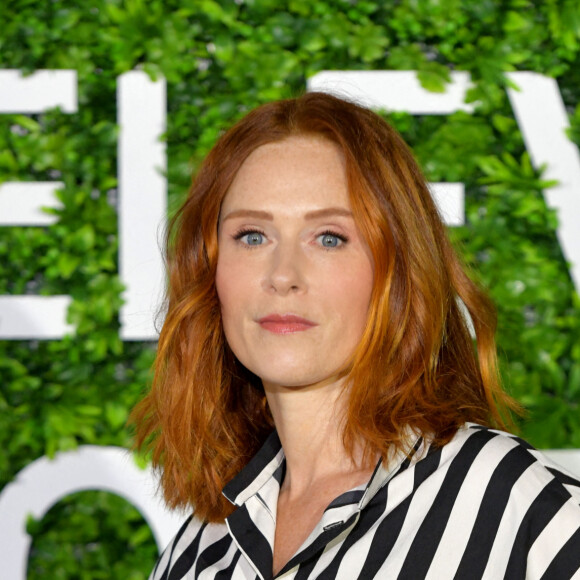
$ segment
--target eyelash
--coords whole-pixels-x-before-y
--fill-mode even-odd
[[[265,236],[264,232],[257,228],[242,228],[233,235],[234,239],[238,240],[239,239],[245,235],[246,235],[250,233],[258,233]]]
[[[265,236],[265,234],[262,230],[255,228],[242,228],[233,235],[234,240],[238,241],[242,239],[245,235],[255,233]],[[317,237],[328,235],[333,236],[339,239],[343,244],[349,241],[349,237],[332,230],[328,229],[319,233]],[[331,250],[336,248],[329,247],[325,249]],[[250,245],[244,244],[245,247],[251,247]]]
[[[257,228],[242,228],[236,232],[233,236],[234,240],[239,241],[247,234],[257,233],[265,237],[265,233],[261,230]],[[241,244],[246,248],[252,249],[257,246],[251,246],[248,244]]]
[[[342,242],[345,243],[349,241],[348,237],[335,231],[330,230],[326,230],[317,235],[317,237],[328,235],[333,236],[337,238]]]

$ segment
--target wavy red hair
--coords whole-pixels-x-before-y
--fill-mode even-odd
[[[435,445],[445,444],[466,420],[504,428],[514,402],[500,389],[494,339],[495,311],[483,291],[469,278],[453,250],[422,173],[404,141],[379,115],[352,103],[321,93],[309,93],[300,97],[263,105],[246,116],[220,138],[198,170],[187,199],[169,225],[167,258],[169,274],[166,317],[160,336],[152,389],[133,411],[137,447],[151,449],[153,464],[162,470],[161,484],[169,507],[193,506],[199,519],[221,522],[233,509],[221,493],[222,487],[242,469],[274,427],[259,378],[237,363],[225,340],[214,281],[218,254],[217,227],[222,201],[243,161],[258,147],[298,135],[312,135],[328,139],[339,146],[345,158],[350,200],[355,220],[373,255],[374,282],[367,323],[361,342],[344,370],[349,388],[343,427],[345,446],[349,451],[362,436],[368,456],[385,456],[402,445],[406,426],[432,437]],[[476,350],[458,299],[464,303],[476,331]]]

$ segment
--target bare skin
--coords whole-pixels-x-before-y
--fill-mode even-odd
[[[278,501],[275,542],[273,560],[273,572],[275,576],[292,557],[310,534],[320,520],[326,507],[337,497],[346,491],[367,482],[371,476],[372,470],[362,470],[341,474],[330,478],[326,481],[321,481],[313,485],[311,490],[301,497],[292,498],[291,490],[285,489],[281,490]]]
[[[347,454],[342,444],[340,422],[336,419],[340,415],[344,400],[340,395],[342,388],[341,380],[332,379],[313,385],[289,389],[283,386],[263,383],[286,457],[286,473],[278,499],[272,573],[277,574],[297,551],[319,522],[326,507],[339,495],[368,481],[374,468],[374,459],[368,467],[362,464],[362,449],[356,449],[354,462]]]

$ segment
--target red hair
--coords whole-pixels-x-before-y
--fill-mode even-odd
[[[505,429],[508,412],[517,405],[500,389],[494,340],[495,311],[483,291],[471,281],[451,246],[423,176],[407,145],[390,125],[370,110],[326,94],[310,93],[300,97],[263,105],[247,115],[220,138],[198,171],[185,202],[169,225],[167,253],[169,276],[166,317],[160,336],[152,389],[133,411],[137,446],[151,448],[153,464],[162,470],[161,482],[167,503],[173,507],[193,506],[199,519],[221,522],[234,508],[221,494],[222,487],[244,467],[274,427],[259,378],[237,363],[225,340],[215,282],[218,252],[217,227],[222,201],[242,163],[257,147],[298,135],[325,137],[339,146],[345,158],[350,200],[355,220],[373,255],[374,283],[366,327],[360,343],[343,373],[349,386],[343,428],[344,444],[349,452],[362,436],[368,457],[384,456],[403,445],[406,426],[429,436],[435,445],[443,445],[467,420]],[[472,320],[478,344],[476,350],[458,300],[463,302]]]

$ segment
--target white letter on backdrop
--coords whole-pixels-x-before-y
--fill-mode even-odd
[[[508,88],[507,92],[533,165],[537,169],[546,164],[543,176],[546,180],[558,180],[557,185],[544,191],[544,197],[548,206],[557,210],[558,222],[558,236],[565,259],[570,263],[571,276],[577,290],[580,291],[580,229],[578,225],[580,217],[580,155],[577,147],[567,136],[565,132],[570,126],[568,116],[556,80],[534,72],[513,72],[506,75],[518,86],[519,90]]]
[[[76,71],[70,70],[38,71],[24,78],[18,70],[0,70],[0,114],[22,114],[39,113],[58,106],[64,113],[74,113],[77,109],[77,84]],[[66,322],[66,315],[71,299],[67,296],[6,295],[0,297],[0,339],[56,339],[73,330]],[[0,226],[45,226],[55,222],[54,216],[41,212],[43,206],[58,207],[59,203],[54,192],[63,185],[59,182],[6,182],[0,185]]]
[[[165,223],[167,207],[166,179],[164,173],[166,166],[165,144],[160,140],[166,128],[166,85],[164,79],[153,83],[144,72],[132,71],[118,78],[118,120],[120,127],[118,151],[119,205],[119,261],[120,277],[126,288],[120,314],[122,340],[157,340],[157,333],[153,322],[163,290],[164,278],[164,266],[159,241],[160,228]]]
[[[126,340],[157,340],[154,319],[163,287],[163,264],[157,233],[166,216],[166,179],[163,173],[166,167],[165,145],[160,141],[166,125],[166,81],[151,82],[145,73],[134,71],[120,76],[118,88],[118,117],[120,128],[118,169],[119,187],[119,247],[120,277],[126,288],[124,295],[125,303],[121,309],[121,337]],[[18,71],[0,70],[0,113],[39,113],[59,105],[64,112],[77,111],[76,71],[39,71],[28,77],[22,77]],[[26,296],[0,296],[0,339],[58,339],[73,330],[66,322],[66,313],[71,299],[67,296]],[[44,226],[54,223],[54,217],[41,212],[41,206],[59,206],[54,193],[63,183],[21,183],[9,182],[0,186],[0,226]]]
[[[78,450],[56,454],[54,461],[42,456],[19,472],[14,481],[6,486],[0,494],[0,561],[2,565],[2,578],[13,580],[25,580],[31,539],[25,530],[28,514],[40,520],[51,507],[64,497],[77,492],[96,489],[114,493],[124,498],[138,508],[151,528],[159,550],[163,549],[175,534],[184,517],[178,512],[170,512],[163,505],[161,499],[155,496],[156,480],[150,468],[142,470],[136,466],[131,455],[126,449],[115,447],[81,446]]]

